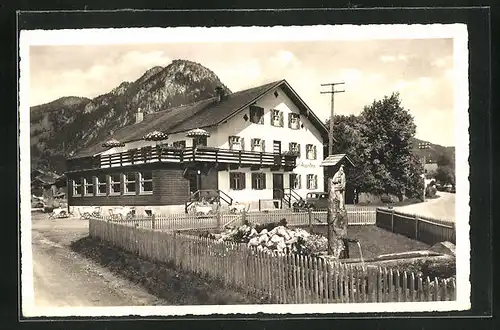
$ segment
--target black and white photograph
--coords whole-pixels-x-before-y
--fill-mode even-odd
[[[20,32],[20,125],[22,314],[27,317],[54,316],[148,316],[275,313],[282,314],[437,311],[454,311],[470,309],[468,57],[466,24],[431,24],[427,25],[342,25],[34,30]]]

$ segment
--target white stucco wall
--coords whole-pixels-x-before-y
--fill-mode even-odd
[[[299,113],[297,106],[278,88],[278,97],[274,97],[274,91],[270,91],[267,95],[260,99],[255,105],[264,108],[264,125],[252,123],[243,119],[244,115],[250,116],[249,108],[245,109],[213,131],[209,143],[215,143],[214,147],[229,148],[228,137],[233,135],[243,137],[245,141],[245,150],[251,150],[251,139],[258,138],[265,140],[265,152],[273,152],[273,140],[281,141],[282,151],[289,151],[289,142],[299,143],[301,148],[301,157],[296,159],[298,165],[292,173],[301,174],[302,189],[295,191],[303,197],[308,193],[306,179],[307,174],[317,174],[317,191],[324,191],[323,169],[320,165],[323,159],[323,141],[319,132],[304,116],[300,116],[304,127],[297,130],[288,128],[288,113]],[[259,199],[272,199],[272,176],[268,168],[260,172],[270,173],[266,175],[267,181],[265,190],[251,190],[251,171],[247,168],[234,171],[247,173],[246,178],[246,190],[229,190],[229,171],[219,171],[219,188],[238,201],[255,201]],[[284,127],[271,126],[271,112],[273,108],[284,112]],[[306,144],[316,145],[317,153],[316,161],[306,159]],[[284,188],[290,188],[288,172],[281,171],[284,175]]]

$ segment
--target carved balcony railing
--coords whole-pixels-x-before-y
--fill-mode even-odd
[[[119,167],[161,162],[170,163],[215,163],[236,165],[240,166],[273,167],[292,169],[296,166],[296,161],[297,155],[288,153],[276,154],[274,153],[224,149],[208,147],[192,147],[181,149],[173,147],[157,146],[130,150],[123,152],[79,158],[67,159],[67,166],[68,172],[106,168]]]

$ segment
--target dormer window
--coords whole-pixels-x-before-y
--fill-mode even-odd
[[[254,106],[250,106],[250,119],[251,123],[258,124],[264,124],[264,109],[261,107]]]
[[[274,108],[271,112],[271,125],[274,126],[278,127],[282,127],[284,126],[283,121],[283,112],[275,109]]]
[[[244,150],[244,140],[242,137],[236,136],[230,136],[229,139],[229,149],[234,150]]]
[[[299,114],[293,113],[289,113],[288,118],[288,127],[292,129],[299,129],[300,127],[300,118]]]
[[[252,151],[261,152],[265,152],[265,140],[263,140],[259,138],[255,138],[251,140],[251,149]]]

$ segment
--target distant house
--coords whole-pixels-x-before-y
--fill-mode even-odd
[[[37,169],[31,172],[31,190],[33,195],[43,197],[47,199],[54,198],[64,198],[66,194],[66,175],[59,175],[53,172]]]
[[[426,173],[431,173],[437,171],[438,167],[438,164],[435,162],[427,161],[425,165],[424,164],[424,169]]]
[[[221,88],[217,88],[217,96],[187,105],[169,109],[144,116],[141,112],[137,113],[136,122],[115,132],[109,138],[122,144],[111,147],[103,141],[78,152],[67,161],[69,189],[69,205],[74,206],[94,205],[107,206],[146,206],[162,210],[164,206],[182,205],[202,191],[213,191],[223,203],[243,202],[256,209],[260,202],[280,200],[286,204],[292,199],[291,195],[305,197],[308,191],[324,191],[323,152],[323,143],[328,140],[328,130],[322,122],[284,79],[260,86],[226,95]],[[169,136],[159,141],[150,141],[145,137],[152,132],[160,132]]]

